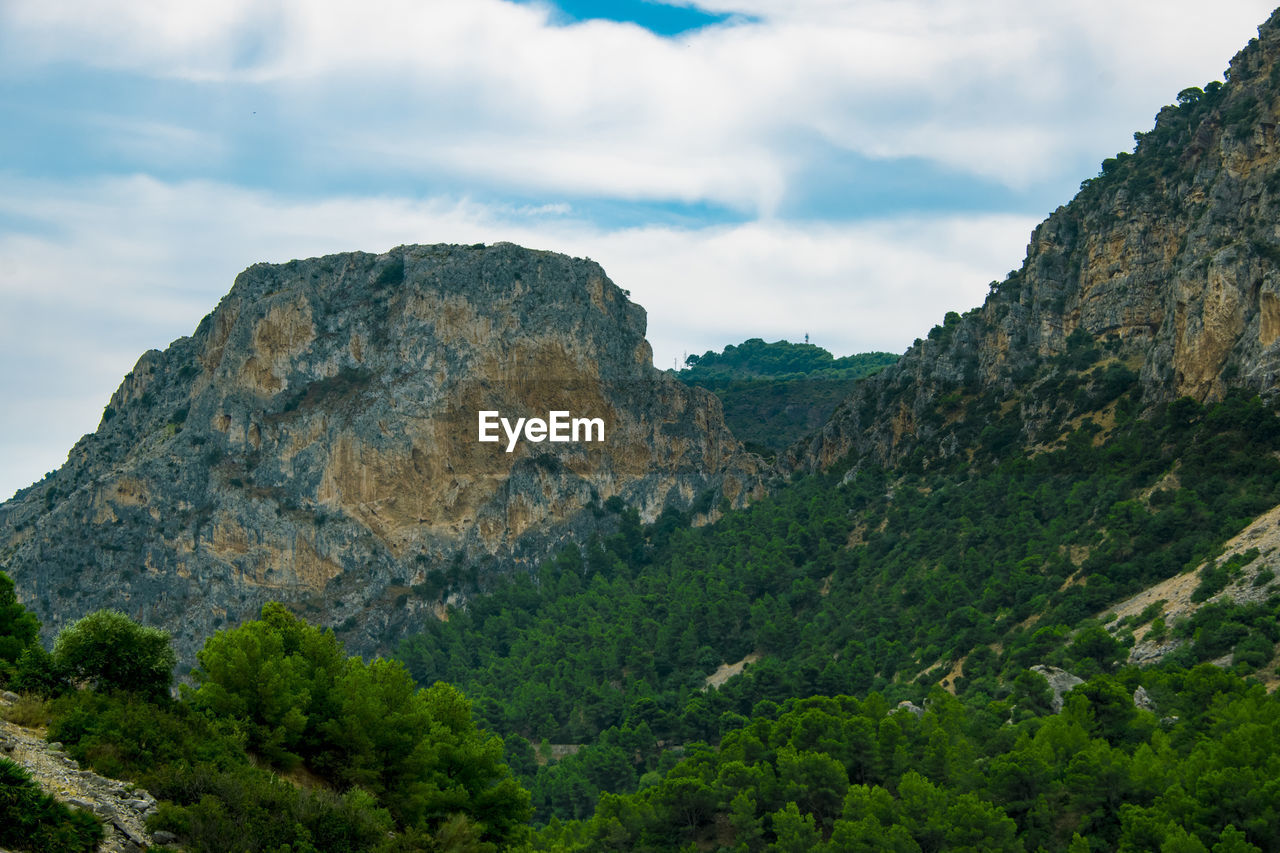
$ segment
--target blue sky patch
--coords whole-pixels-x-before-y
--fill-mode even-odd
[[[727,21],[738,16],[708,12],[694,7],[670,5],[646,0],[559,0],[549,4],[558,10],[560,19],[567,24],[590,20],[606,20],[636,24],[658,35],[668,37],[677,35]]]

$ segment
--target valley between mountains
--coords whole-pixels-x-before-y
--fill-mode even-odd
[[[12,692],[10,719],[43,727],[83,767],[146,789],[145,832],[177,849],[200,851],[764,850],[1259,851],[1280,849],[1280,142],[1280,14],[1233,58],[1225,80],[1188,88],[1032,233],[1025,258],[972,311],[944,315],[904,353],[835,357],[816,346],[755,339],[690,358],[679,372],[653,368],[644,314],[594,261],[511,245],[414,245],[249,267],[191,335],[143,355],[63,466],[0,507],[0,686]],[[0,844],[18,850],[90,850],[108,830],[89,812],[58,805],[0,755]],[[487,411],[517,418],[598,417],[603,441],[479,440]]]

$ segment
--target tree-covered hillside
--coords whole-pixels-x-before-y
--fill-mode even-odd
[[[647,523],[618,496],[588,504],[602,534],[566,544],[548,561],[495,576],[460,558],[393,585],[403,614],[430,613],[391,661],[348,658],[335,638],[274,603],[257,619],[207,638],[192,684],[170,697],[168,643],[119,614],[96,613],[64,630],[50,652],[36,642],[37,626],[0,575],[0,683],[29,693],[25,708],[79,759],[147,785],[163,802],[151,822],[196,851],[864,851],[1137,851],[1239,853],[1280,849],[1280,549],[1261,526],[1280,505],[1280,400],[1275,395],[1280,336],[1273,198],[1280,199],[1271,108],[1280,82],[1280,14],[1237,59],[1225,85],[1184,91],[1132,154],[1112,160],[1036,232],[1024,267],[994,286],[983,308],[951,314],[879,376],[853,378],[892,356],[833,358],[821,348],[756,340],[691,359],[680,377],[721,394],[734,433],[769,454],[816,425],[813,413],[842,402],[811,440],[781,453],[769,494],[736,511],[712,489]],[[89,846],[95,829],[86,817],[51,811],[20,775],[3,767],[9,814]],[[1177,602],[1153,596],[1159,583],[1182,586]]]
[[[420,683],[446,679],[474,698],[481,720],[506,738],[511,765],[530,784],[540,819],[589,817],[601,791],[630,791],[653,781],[691,743],[714,743],[727,732],[796,698],[838,694],[920,700],[941,683],[975,709],[1006,702],[1029,666],[1057,664],[1083,677],[1113,673],[1127,655],[1133,621],[1113,636],[1092,618],[1123,596],[1197,566],[1256,515],[1280,502],[1280,418],[1258,400],[1236,396],[1206,407],[1185,399],[1142,414],[1132,376],[1098,349],[1050,364],[1031,390],[1058,399],[1061,434],[1044,428],[1039,447],[1020,447],[1016,407],[1001,419],[997,402],[968,401],[990,416],[959,431],[973,450],[941,459],[918,456],[897,471],[866,464],[849,477],[808,476],[709,528],[689,529],[685,517],[673,512],[646,529],[622,506],[618,534],[580,549],[571,547],[532,576],[519,575],[403,644],[401,655]],[[1207,624],[1187,621],[1173,631],[1184,640],[1169,665],[1186,666],[1232,654],[1237,673],[1272,668],[1279,601],[1221,612]],[[583,745],[560,763],[538,765],[539,743]],[[716,690],[705,687],[716,668],[751,657],[754,662]]]
[[[603,797],[590,821],[551,824],[539,834],[535,849],[565,851],[626,850],[817,851],[824,853],[954,850],[976,851],[1097,850],[1238,853],[1276,849],[1280,842],[1280,799],[1274,769],[1280,758],[1280,698],[1206,664],[1197,668],[1097,676],[1071,693],[1061,715],[1048,714],[1044,681],[1020,683],[1011,723],[1008,702],[965,702],[935,688],[921,706],[894,706],[881,695],[798,698],[731,726],[714,749],[699,743],[662,778],[635,795]],[[1141,689],[1157,697],[1157,711],[1135,707],[1133,694]]]
[[[894,362],[898,356],[880,352],[868,352],[837,358],[823,348],[809,343],[794,344],[784,340],[768,343],[758,338],[751,338],[738,345],[728,345],[719,353],[708,351],[701,356],[691,355],[686,358],[685,368],[677,374],[686,382],[762,378],[811,378],[858,379]]]
[[[728,426],[747,447],[771,458],[807,433],[820,427],[848,394],[854,382],[898,360],[896,355],[879,352],[861,353],[838,358],[819,346],[781,341],[767,343],[755,337],[737,345],[729,345],[720,353],[709,351],[700,356],[691,355],[677,375],[684,382],[706,388],[720,397]]]
[[[264,607],[261,618],[211,636],[200,653],[194,686],[182,685],[180,700],[170,695],[175,656],[167,634],[114,611],[96,611],[60,631],[51,653],[34,640],[30,616],[5,595],[7,576],[0,572],[0,647],[17,647],[16,660],[0,661],[0,685],[26,694],[6,715],[22,725],[48,725],[48,740],[62,743],[70,756],[98,772],[137,783],[154,794],[160,805],[148,820],[149,830],[169,833],[192,853],[427,853],[431,851],[496,851],[518,845],[526,837],[530,798],[504,765],[502,740],[476,729],[467,699],[446,683],[419,689],[399,662],[348,657],[331,631],[320,631],[273,603]],[[0,842],[17,850],[56,853],[93,849],[104,831],[90,812],[73,811],[41,794],[23,771],[0,759]]]

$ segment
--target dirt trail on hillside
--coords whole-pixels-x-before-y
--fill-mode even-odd
[[[156,801],[148,792],[127,783],[103,777],[91,771],[81,770],[77,762],[63,751],[61,745],[45,742],[45,729],[27,728],[0,719],[0,755],[26,768],[43,790],[66,804],[93,812],[102,820],[106,833],[98,850],[102,853],[141,853],[154,843],[145,826],[145,818],[156,809]],[[17,697],[10,693],[0,696],[0,709],[13,703]]]

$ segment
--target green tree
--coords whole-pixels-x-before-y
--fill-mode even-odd
[[[346,665],[343,649],[331,631],[323,631],[292,615],[278,602],[264,604],[260,618],[211,636],[197,655],[199,666],[192,674],[199,687],[189,695],[194,706],[217,715],[242,721],[249,733],[249,747],[273,763],[286,768],[296,764],[304,753],[316,754],[320,735],[316,730],[321,720],[333,715],[327,703],[335,681]]]
[[[56,638],[53,651],[54,664],[73,681],[82,681],[99,690],[124,690],[152,696],[168,695],[176,659],[168,633],[160,629],[142,626],[119,611],[101,610],[90,614],[63,629]]]
[[[13,675],[16,664],[23,652],[35,642],[40,626],[38,619],[17,600],[13,580],[5,573],[0,570],[0,685]]]
[[[343,789],[364,789],[375,795],[403,828],[451,839],[450,844],[508,844],[518,837],[530,814],[530,798],[503,762],[503,741],[476,729],[467,700],[454,688],[441,682],[426,690],[418,689],[404,665],[397,661],[348,659],[331,631],[323,631],[290,614],[282,605],[270,603],[263,607],[262,618],[212,636],[198,654],[197,689],[189,693],[193,705],[215,716],[236,720],[249,734],[249,747],[276,764],[288,766],[302,760]]]
[[[1081,630],[1067,650],[1081,664],[1084,678],[1100,672],[1111,672],[1127,651],[1105,628],[1099,626],[1092,626]]]
[[[806,853],[815,849],[821,841],[821,837],[815,826],[813,815],[802,814],[795,802],[788,802],[784,807],[772,814],[772,825],[777,839],[773,849],[787,853]]]
[[[426,723],[414,752],[422,767],[423,783],[415,788],[407,808],[431,822],[456,813],[466,814],[482,826],[484,837],[489,840],[510,842],[520,836],[531,813],[529,795],[511,775],[507,766],[502,763],[503,747],[501,739],[478,730],[471,716],[469,703],[455,687],[441,682],[415,694],[421,704],[421,717]]]

